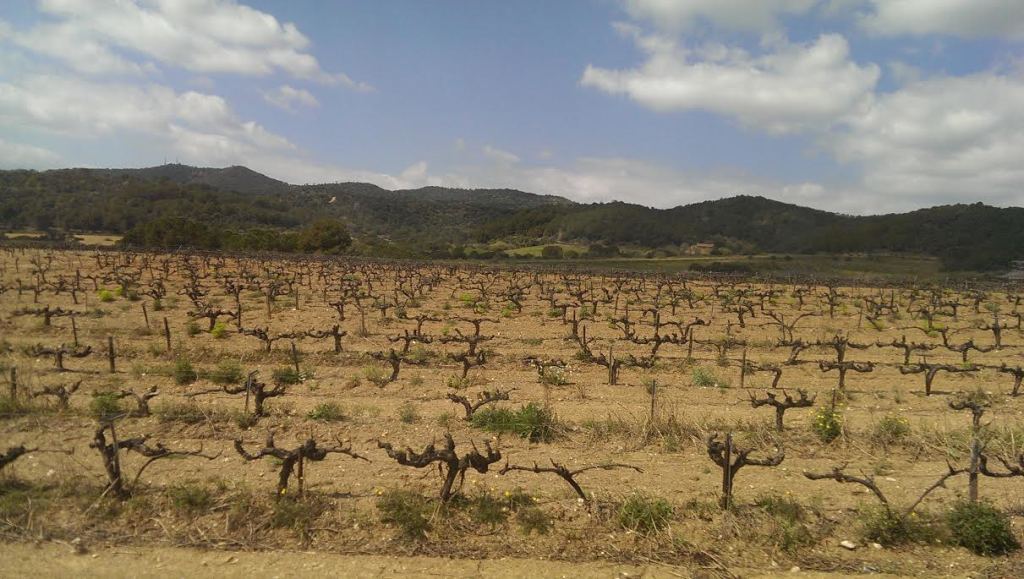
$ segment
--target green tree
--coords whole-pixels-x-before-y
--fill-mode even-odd
[[[543,246],[541,253],[541,256],[545,259],[561,259],[563,256],[563,250],[561,246],[553,245]]]
[[[345,224],[337,220],[321,219],[302,229],[299,234],[296,243],[296,249],[305,252],[334,253],[340,253],[347,249],[352,243],[352,238]]]

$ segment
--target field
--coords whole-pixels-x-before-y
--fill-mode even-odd
[[[307,575],[326,561],[359,561],[385,577],[397,568],[434,574],[732,576],[780,573],[1013,577],[1024,575],[1024,557],[1011,548],[1024,518],[1020,376],[1024,376],[1021,286],[835,281],[805,277],[781,282],[703,275],[494,268],[417,263],[133,253],[7,250],[0,254],[0,388],[0,554],[30,571],[34,549],[54,573],[131,575],[132,565],[214,562],[189,574],[221,575],[221,563]],[[991,526],[963,530],[949,514],[982,510]],[[787,406],[779,429],[773,404]],[[499,569],[476,560],[501,558]]]

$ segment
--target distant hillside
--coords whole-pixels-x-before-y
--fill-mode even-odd
[[[250,194],[283,193],[292,186],[287,183],[271,178],[242,166],[234,166],[223,168],[201,168],[178,164],[168,164],[155,167],[136,169],[117,169],[95,170],[97,174],[113,177],[128,177],[143,180],[168,180],[183,185],[205,185],[222,190]]]
[[[199,168],[175,164],[143,169],[70,169],[47,171],[0,171],[0,227],[122,232],[162,218],[181,218],[216,228],[293,230],[323,217],[345,221],[363,252],[415,256],[454,255],[452,247],[501,241],[526,244],[572,241],[581,243],[655,248],[710,241],[738,252],[908,252],[938,256],[952,269],[1000,269],[1024,255],[1024,208],[994,208],[980,204],[942,206],[901,214],[859,217],[841,215],[752,196],[741,196],[660,210],[624,203],[578,204],[557,196],[539,195],[508,189],[457,189],[437,187],[392,191],[367,183],[339,183],[303,186],[290,185],[243,167]]]

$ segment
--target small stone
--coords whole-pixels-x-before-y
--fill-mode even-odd
[[[879,550],[883,549],[883,546],[881,544],[877,543],[872,543],[871,546],[874,549]]]
[[[801,568],[798,566],[794,566],[790,568],[790,572],[793,573],[797,573],[801,571]]]
[[[840,546],[848,550],[854,550],[857,548],[857,544],[853,542],[848,540],[844,540],[839,543]]]

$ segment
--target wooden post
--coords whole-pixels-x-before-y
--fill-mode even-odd
[[[249,409],[249,404],[250,394],[252,387],[252,382],[254,374],[250,373],[247,378],[245,386],[245,390],[246,396],[245,400],[244,411],[245,415],[248,415]]]
[[[649,393],[651,398],[650,403],[650,416],[649,421],[651,426],[653,426],[655,422],[656,406],[656,401],[658,385],[656,379],[652,379],[651,384],[651,388]]]
[[[732,478],[731,458],[732,442],[732,437],[731,432],[726,434],[724,454],[723,480],[721,504],[723,510],[728,510],[731,506]]]
[[[304,489],[304,457],[300,449],[297,468],[298,490],[297,496],[300,497],[303,495]]]
[[[108,354],[109,370],[111,374],[116,372],[115,360],[114,341],[112,336],[108,336]]]
[[[615,360],[613,350],[613,343],[609,345],[608,365],[609,373],[609,385],[616,385],[617,380],[617,376]]]
[[[71,316],[71,322],[73,335],[73,339],[76,349],[79,345],[77,326],[74,315]]]
[[[167,351],[170,352],[171,350],[171,335],[169,327],[169,323],[167,317],[164,317],[163,319],[165,339]]]
[[[969,502],[974,503],[978,502],[979,487],[979,472],[980,458],[982,446],[979,438],[975,432],[972,442],[969,469]]]
[[[142,309],[147,330],[151,329],[146,303],[142,301]]]
[[[291,343],[291,351],[293,363],[297,377],[300,373],[299,362],[299,357],[296,346],[294,340]]]
[[[745,387],[745,380],[747,361],[747,350],[748,349],[744,348],[742,353],[740,375],[740,387],[741,389]]]

